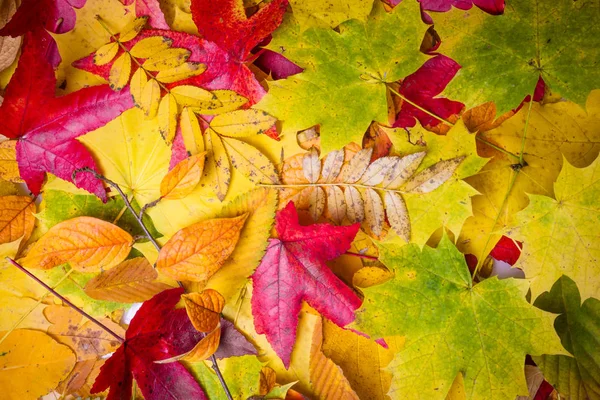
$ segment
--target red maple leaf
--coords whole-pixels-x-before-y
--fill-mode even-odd
[[[98,393],[110,388],[107,400],[131,398],[133,377],[147,400],[160,399],[208,399],[194,378],[180,362],[160,364],[154,361],[170,358],[190,350],[201,338],[200,334],[193,328],[184,309],[174,309],[183,291],[182,287],[164,291],[145,302],[136,314],[127,330],[125,341],[105,363],[94,383],[90,393]]]
[[[81,9],[85,4],[87,0],[22,0],[20,6],[12,18],[0,31],[0,36],[5,36],[10,35],[14,37],[23,35],[28,32],[38,29],[42,27],[54,33],[64,33],[74,29],[76,18],[76,14],[73,8]]]
[[[400,94],[425,109],[442,118],[446,119],[453,115],[460,113],[464,106],[462,103],[444,98],[434,97],[440,94],[460,69],[460,65],[450,58],[442,55],[438,55],[428,60],[415,72],[404,79],[399,90]],[[392,127],[414,127],[416,118],[422,125],[428,127],[436,126],[440,121],[415,107],[407,102],[403,102],[401,109]]]
[[[38,195],[44,182],[45,172],[49,172],[90,192],[105,200],[106,193],[101,181],[88,174],[79,174],[74,181],[71,176],[75,170],[85,167],[96,169],[96,165],[90,153],[76,138],[102,126],[133,106],[133,102],[128,91],[114,92],[106,85],[86,88],[62,97],[55,97],[56,80],[53,69],[43,55],[48,48],[50,38],[33,31],[25,35],[23,53],[19,60],[18,66],[6,90],[4,101],[0,107],[0,133],[12,139],[18,139],[16,148],[19,171],[31,192]]]
[[[144,16],[148,16],[148,23],[152,28],[159,29],[164,29],[169,30],[170,28],[166,21],[165,17],[162,11],[158,0],[120,0],[122,4],[126,5],[130,5],[135,2],[135,6],[136,17]]]
[[[104,364],[91,390],[92,393],[98,393],[110,388],[107,400],[118,399],[131,399],[132,383],[134,378],[146,400],[163,399],[208,399],[195,379],[180,362],[161,364],[155,363],[190,351],[204,336],[194,328],[184,308],[174,309],[184,291],[181,287],[163,291],[144,303],[134,316],[126,332],[125,341]],[[231,322],[221,318],[221,334],[220,343],[215,355],[218,359],[257,353],[253,347]]]
[[[252,277],[253,283],[252,310],[257,332],[265,334],[270,344],[282,360],[285,366],[289,367],[292,350],[295,341],[299,310],[303,300],[333,322],[342,327],[353,321],[355,317],[354,312],[361,304],[361,299],[326,266],[325,261],[334,259],[347,251],[359,229],[359,223],[348,226],[335,226],[328,224],[315,224],[308,226],[301,226],[298,221],[298,216],[294,205],[291,201],[285,208],[277,213],[275,228],[280,238],[270,240],[266,253]]]

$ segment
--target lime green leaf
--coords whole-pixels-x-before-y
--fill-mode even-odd
[[[415,71],[428,57],[418,51],[427,26],[420,21],[418,4],[413,1],[404,1],[388,15],[378,3],[374,8],[366,23],[356,20],[351,20],[340,25],[340,34],[328,28],[312,28],[302,33],[298,24],[289,16],[278,30],[274,32],[269,48],[282,54],[305,69],[303,73],[282,80],[270,82],[269,92],[256,107],[265,111],[283,121],[283,134],[292,133],[320,124],[322,153],[341,148],[350,141],[361,142],[363,134],[373,120],[386,122],[388,115],[385,82],[393,82]]]
[[[517,394],[528,394],[523,367],[526,354],[535,355],[565,353],[552,326],[554,316],[531,306],[525,299],[528,286],[527,281],[511,279],[499,280],[495,277],[473,285],[464,257],[445,235],[436,249],[425,247],[422,252],[415,244],[403,246],[394,241],[380,244],[380,261],[393,270],[396,276],[381,285],[365,289],[365,301],[362,308],[357,314],[357,327],[373,336],[406,335],[405,348],[398,353],[388,367],[394,374],[390,394],[393,398],[412,399],[444,399],[458,373],[463,373],[467,398],[484,399],[514,399]]]
[[[546,311],[561,314],[555,321],[554,325],[563,345],[575,357],[547,355],[533,358],[544,374],[545,379],[554,385],[562,395],[574,400],[581,400],[588,399],[595,400],[600,399],[600,346],[598,346],[598,332],[600,332],[600,301],[591,297],[582,304],[578,288],[575,282],[564,274],[553,286],[550,292],[545,292],[536,299],[534,305]]]
[[[548,290],[556,280],[564,274],[569,275],[577,284],[584,300],[590,297],[600,297],[600,286],[597,281],[600,274],[600,233],[597,228],[600,221],[600,205],[597,200],[600,195],[600,163],[597,158],[590,166],[580,169],[573,167],[567,160],[563,160],[563,168],[554,186],[555,198],[538,195],[530,195],[530,205],[516,215],[516,223],[507,229],[507,236],[524,243],[521,255],[516,266],[523,269],[527,278],[531,279],[531,290],[533,300],[542,292]]]
[[[450,12],[434,16],[435,28],[442,40],[440,51],[457,61],[463,67],[445,90],[445,96],[463,102],[468,107],[494,100],[500,114],[517,107],[525,96],[532,93],[540,76],[552,90],[583,106],[590,90],[600,87],[600,78],[597,61],[600,57],[600,27],[598,23],[599,3],[591,0],[576,1],[568,0],[545,1],[539,0],[513,0],[501,16],[493,16],[475,8],[468,11],[454,9]]]
[[[259,390],[259,378],[262,367],[262,363],[255,356],[247,355],[249,356],[233,357],[217,361],[218,365],[230,391],[233,399],[240,400],[244,400],[253,395],[258,394]],[[199,363],[187,364],[191,368],[191,372],[201,385],[210,400],[226,400],[227,398],[220,382],[217,376],[208,364],[204,362]]]

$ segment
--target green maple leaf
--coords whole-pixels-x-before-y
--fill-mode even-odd
[[[534,299],[542,292],[548,290],[556,280],[566,273],[577,283],[583,299],[590,297],[600,297],[600,286],[597,281],[600,274],[600,234],[598,230],[600,219],[600,205],[598,201],[600,190],[600,163],[597,158],[592,164],[585,168],[575,168],[567,161],[563,160],[563,168],[554,186],[555,198],[538,195],[529,195],[530,203],[528,207],[517,214],[515,224],[506,230],[508,237],[524,242],[521,256],[516,266],[524,270],[527,278],[531,279],[531,292]]]
[[[282,54],[306,70],[284,80],[269,82],[269,91],[256,107],[265,111],[283,121],[283,134],[292,134],[319,124],[321,135],[321,146],[324,153],[340,148],[352,140],[361,144],[363,134],[373,120],[386,122],[388,115],[385,82],[393,82],[414,72],[428,58],[418,50],[427,26],[421,22],[418,2],[404,1],[391,13],[386,13],[380,4],[376,4],[367,22],[351,20],[339,25],[340,34],[328,28],[317,27],[301,32],[299,25],[289,16],[274,34],[269,48]]]
[[[561,314],[555,321],[554,325],[563,345],[575,357],[551,355],[546,355],[533,358],[544,374],[545,379],[554,385],[562,395],[566,396],[570,399],[588,399],[595,400],[600,399],[600,345],[598,341],[600,329],[600,301],[591,297],[582,304],[578,288],[575,282],[564,274],[552,287],[551,292],[545,292],[536,299],[534,305],[546,311]]]
[[[525,299],[528,286],[527,281],[511,279],[499,280],[495,277],[473,285],[464,257],[445,235],[436,249],[427,246],[422,250],[415,244],[401,246],[395,241],[380,243],[380,260],[395,273],[394,277],[385,283],[365,290],[365,302],[357,314],[357,328],[376,337],[406,335],[406,344],[388,367],[394,374],[390,394],[393,398],[412,399],[444,399],[458,373],[462,372],[467,398],[491,399],[513,399],[519,394],[527,394],[527,386],[524,377],[524,361],[527,354],[535,355],[565,353],[552,326],[554,316],[530,305]]]
[[[290,0],[294,15],[303,30],[311,26],[324,24],[333,28],[345,21],[352,19],[366,20],[373,6],[373,0],[329,0],[325,1],[321,0]]]
[[[454,9],[450,12],[434,16],[435,28],[443,40],[439,50],[457,61],[463,67],[445,90],[445,96],[463,102],[468,108],[491,100],[495,102],[500,114],[518,106],[525,96],[532,93],[540,76],[552,90],[583,106],[590,90],[600,87],[600,76],[598,72],[600,56],[600,26],[598,22],[599,5],[597,1],[585,0],[581,1],[563,0],[546,1],[542,0],[516,0],[510,2],[502,16],[492,16],[474,8],[468,11]]]

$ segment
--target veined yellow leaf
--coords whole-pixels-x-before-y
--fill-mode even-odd
[[[127,303],[140,302],[148,300],[162,291],[171,287],[163,282],[157,281],[158,275],[156,271],[144,257],[138,257],[125,261],[113,268],[98,275],[87,282],[84,289],[85,293],[93,299]]]
[[[116,55],[119,49],[119,45],[116,41],[112,43],[109,43],[102,46],[95,52],[94,59],[93,58],[94,64],[99,66],[104,65],[110,62]]]
[[[119,37],[119,42],[126,42],[131,40],[135,38],[143,28],[146,24],[148,18],[147,16],[143,16],[135,19],[127,25],[125,27]]]
[[[221,102],[221,106],[208,110],[202,110],[202,113],[206,115],[215,115],[227,112],[236,110],[248,102],[247,98],[244,97],[231,90],[213,90],[212,92],[217,98]],[[200,109],[195,111],[200,112]]]
[[[201,332],[209,332],[213,330],[218,326],[220,319],[220,314],[224,307],[225,303],[225,299],[220,293],[213,289],[207,289],[199,293],[198,292],[181,295],[185,307],[188,315],[195,329]]]
[[[174,68],[165,70],[161,70],[156,76],[157,80],[164,83],[171,83],[190,78],[199,75],[204,72],[207,68],[205,64],[198,63],[194,62],[186,62]]]
[[[150,71],[162,71],[171,69],[178,66],[187,61],[190,55],[190,51],[182,48],[168,48],[152,55],[143,63],[143,68]]]
[[[67,346],[60,344],[44,332],[31,330],[19,329],[12,332],[0,345],[0,354],[2,354],[2,361],[0,365],[0,385],[3,389],[3,397],[8,400],[35,399],[50,392],[67,376],[75,364],[76,358],[74,354]],[[6,332],[0,332],[1,336]]]
[[[262,153],[255,147],[240,140],[231,138],[224,137],[222,139],[233,166],[235,168],[253,183],[262,183],[279,184],[278,174],[272,162]]]
[[[222,140],[210,127],[205,134],[205,143],[208,157],[204,175],[207,180],[211,184],[212,188],[219,200],[223,201],[228,191],[231,178],[231,168],[228,156]]]
[[[157,262],[157,269],[165,275],[173,279],[199,282],[207,280],[221,267],[233,251],[238,240],[240,232],[248,215],[246,214],[233,218],[213,219],[199,222],[177,232],[164,246],[161,250]]]
[[[177,102],[173,94],[167,93],[160,102],[158,113],[158,117],[159,131],[164,140],[169,144],[171,144],[176,134],[178,111],[178,107]]]
[[[184,107],[180,117],[180,126],[185,146],[189,154],[195,155],[204,151],[204,144],[199,122],[194,112],[189,107]]]
[[[110,70],[108,82],[112,90],[118,91],[122,90],[128,83],[131,72],[131,56],[127,53],[123,53],[113,64]]]
[[[0,142],[0,178],[12,182],[22,182],[20,176],[16,159],[16,140],[7,140]]]
[[[227,113],[216,115],[210,124],[212,129],[216,132],[221,135],[232,137],[246,137],[256,135],[263,133],[274,125],[276,119],[263,111],[250,109],[227,112]]]
[[[155,79],[150,79],[145,85],[141,97],[141,107],[145,114],[146,118],[151,119],[155,117],[157,113],[159,106],[160,101],[161,91],[160,87],[158,83]]]
[[[179,199],[184,197],[192,192],[201,180],[203,172],[206,152],[203,152],[189,157],[178,163],[163,179],[160,187],[161,197],[165,199]]]
[[[160,36],[153,36],[142,39],[135,44],[130,50],[130,52],[133,57],[146,59],[159,52],[168,49],[172,44],[172,39],[166,37]]]
[[[146,72],[142,68],[138,68],[134,74],[130,82],[130,92],[132,96],[134,103],[137,107],[141,108],[142,102],[143,91],[145,87],[148,80]]]
[[[187,85],[181,85],[170,90],[177,100],[178,104],[184,106],[193,107],[195,112],[196,108],[200,109],[199,113],[205,114],[204,109],[214,109],[223,105],[216,95],[204,89],[195,86]]]
[[[49,269],[68,262],[74,270],[84,272],[93,272],[114,267],[124,260],[128,255],[133,242],[131,235],[117,226],[99,219],[90,217],[77,217],[60,223],[54,226],[33,245],[26,257],[22,260],[24,265],[31,268],[44,269]]]

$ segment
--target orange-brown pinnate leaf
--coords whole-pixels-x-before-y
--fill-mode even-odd
[[[201,332],[210,332],[219,324],[220,314],[223,309],[225,302],[224,297],[218,292],[212,289],[207,289],[200,293],[191,293],[183,295],[182,296],[187,313],[192,323],[196,329]]]
[[[17,161],[16,158],[16,148],[17,140],[6,140],[1,142],[0,143],[0,178],[6,180],[13,182],[23,182],[19,174]]]
[[[22,242],[25,243],[29,238],[34,228],[35,222],[35,218],[34,214],[36,211],[34,200],[28,196],[4,196],[0,198],[0,244],[12,242],[22,237]]]
[[[180,199],[192,192],[199,182],[202,177],[204,166],[206,151],[187,158],[178,163],[163,179],[161,183],[160,190],[162,198],[169,199]]]
[[[232,253],[239,238],[240,233],[248,214],[244,214],[234,218],[211,219],[194,224],[177,232],[165,245],[160,251],[157,262],[157,269],[168,277],[178,280],[196,281],[197,282],[206,280],[218,270]]]
[[[172,287],[164,283],[157,281],[158,275],[156,271],[144,257],[137,257],[123,262],[108,271],[103,272],[90,280],[86,284],[84,290],[87,295],[94,299],[127,303],[142,302],[148,300],[157,294]]]
[[[74,351],[77,357],[77,361],[82,361],[91,359],[95,360],[99,357],[115,351],[119,347],[121,343],[101,328],[92,322],[83,318],[81,314],[69,307],[56,305],[49,305],[44,310],[44,315],[52,324],[48,329],[48,334],[60,343],[68,346]],[[121,327],[107,318],[103,318],[99,321],[118,335],[124,336],[125,332]]]
[[[133,244],[133,239],[131,235],[117,226],[105,221],[91,217],[78,217],[60,223],[51,228],[41,239],[36,242],[23,260],[25,267],[41,269],[49,269],[68,262],[73,269],[82,272],[93,272],[114,267],[126,258]]]
[[[323,341],[322,324],[320,318],[314,331],[311,348],[310,367],[310,379],[316,395],[321,399],[327,399],[358,400],[359,398],[344,375],[343,370],[330,359],[325,356],[321,350]]]

